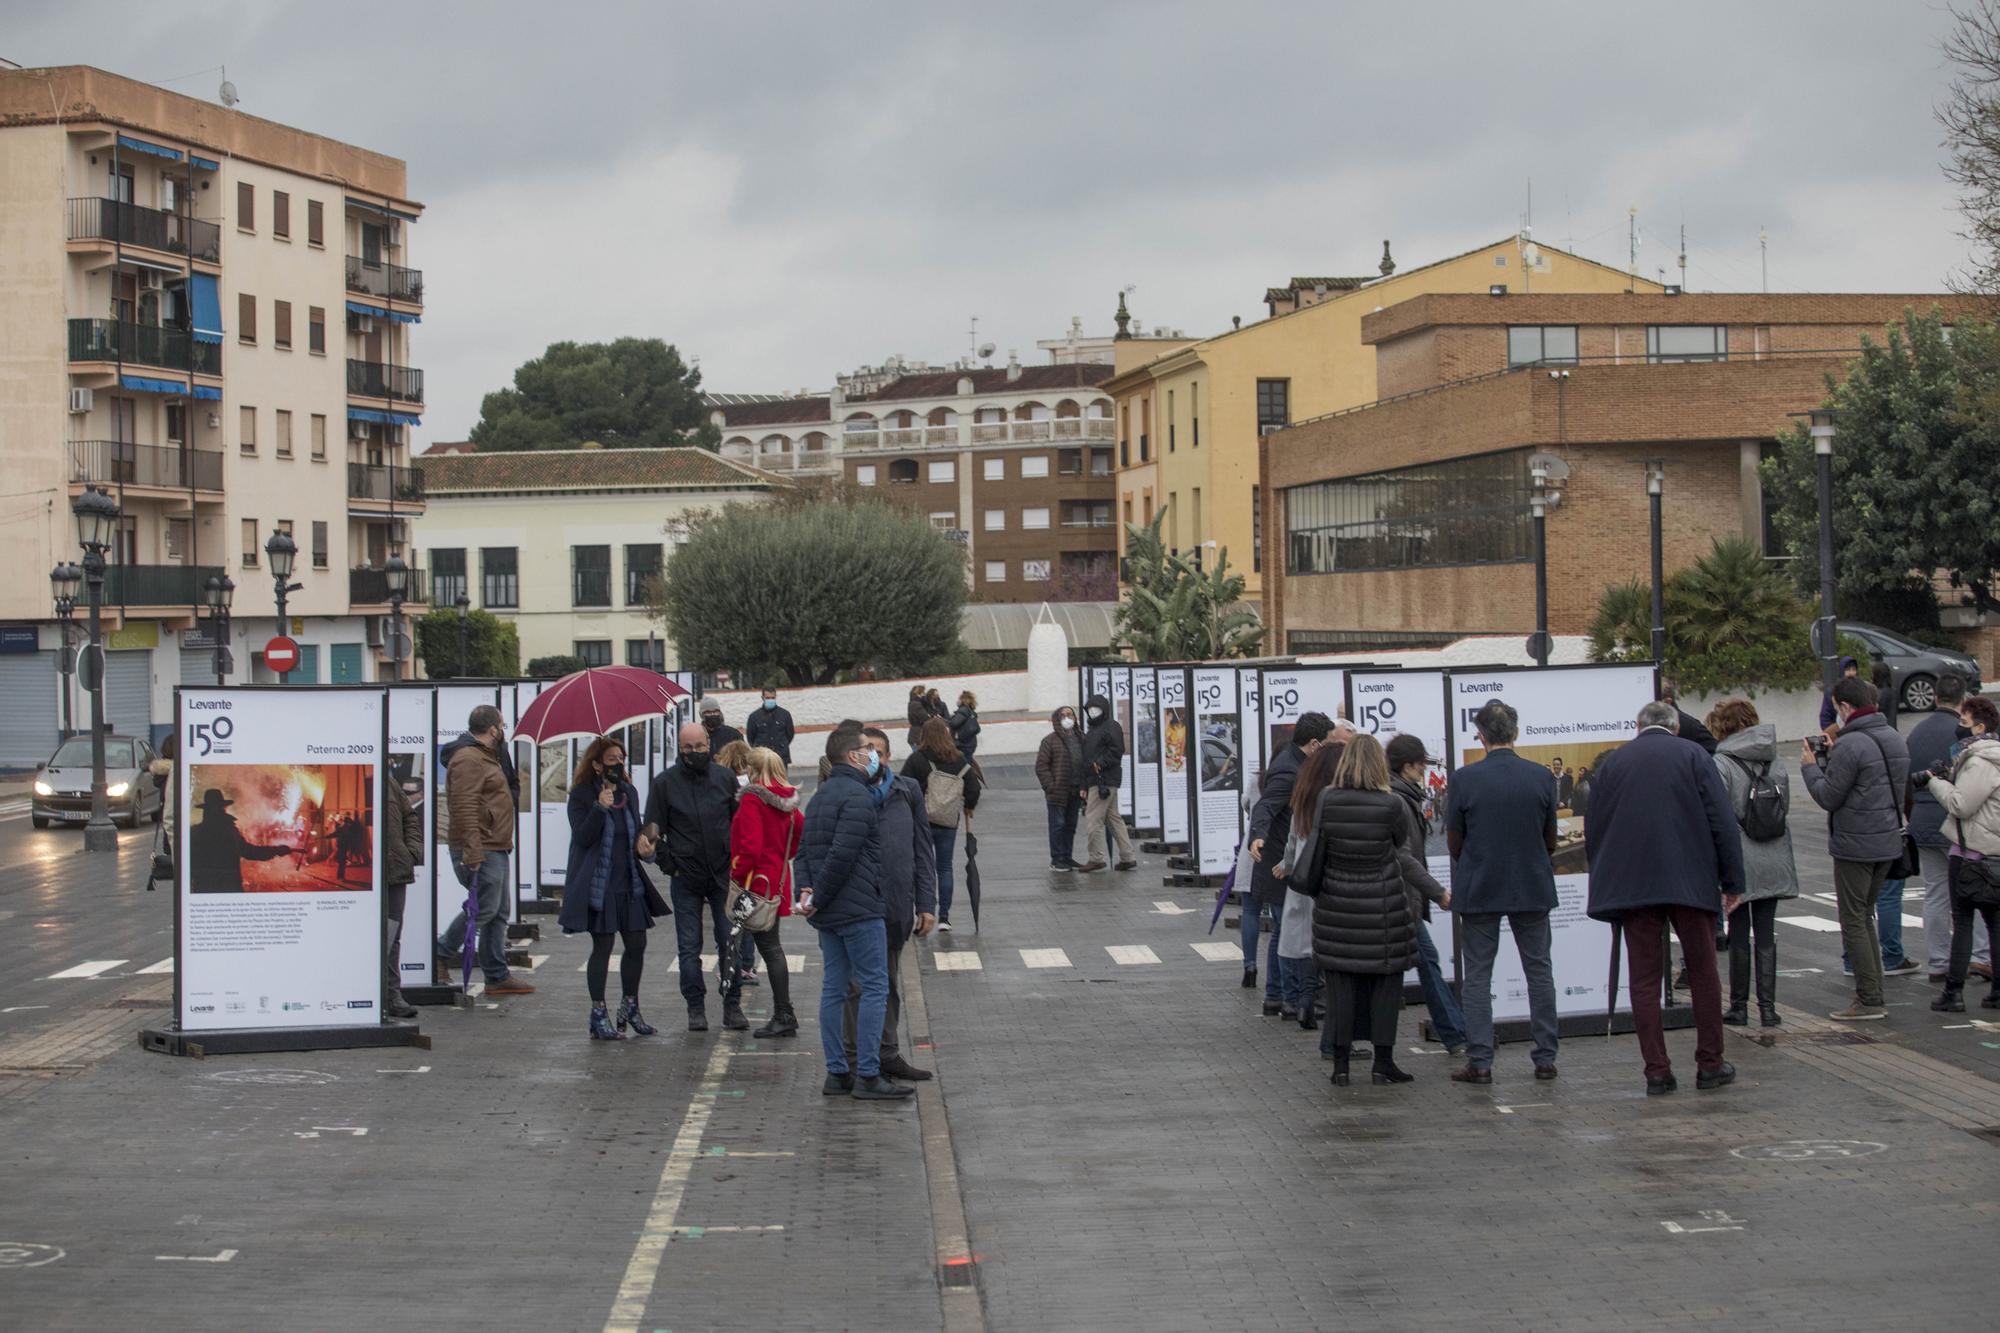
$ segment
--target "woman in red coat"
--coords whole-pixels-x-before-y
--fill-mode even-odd
[[[731,877],[734,884],[760,896],[779,899],[778,918],[792,914],[792,860],[797,851],[804,823],[797,790],[786,783],[786,766],[774,751],[761,747],[750,751],[747,774],[749,778],[731,825]],[[765,964],[773,1003],[772,1018],[751,1035],[762,1038],[796,1036],[797,1022],[790,998],[787,967],[780,940],[778,920],[768,930],[752,935]]]

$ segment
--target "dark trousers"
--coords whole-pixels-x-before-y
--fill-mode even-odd
[[[1953,926],[1947,976],[1949,985],[1962,990],[1968,976],[1975,931],[1975,915],[1984,921],[1989,940],[1999,938],[1995,933],[2000,927],[2000,909],[1976,905],[1954,891],[1951,905]],[[1992,993],[2000,995],[2000,971],[1996,971],[1996,978],[1992,985]]]
[[[888,993],[882,1029],[879,1034],[879,1057],[883,1061],[900,1058],[899,1030],[901,1005],[900,962],[905,942],[892,938],[887,951]],[[850,986],[844,1012],[843,1032],[845,1049],[851,1069],[856,1067],[856,1025],[860,1000],[859,983]]]
[[[402,923],[406,912],[408,884],[384,885],[384,974],[386,987],[392,992],[399,991],[401,974],[400,961]]]
[[[1688,975],[1697,1028],[1696,1061],[1699,1069],[1712,1069],[1723,1063],[1724,1031],[1715,939],[1718,914],[1681,906],[1636,908],[1626,913],[1621,924],[1630,965],[1630,991],[1635,1024],[1648,1078],[1664,1077],[1672,1072],[1661,1020],[1662,987],[1667,957],[1666,929],[1670,923],[1679,939]]]
[[[1369,1040],[1377,1046],[1393,1046],[1402,1002],[1402,974],[1374,975],[1332,971],[1325,974],[1329,989],[1329,1021],[1336,1050],[1353,1045],[1358,1013],[1365,1011]]]
[[[670,881],[670,894],[676,932],[680,973],[679,986],[683,997],[692,1008],[705,1004],[706,987],[700,957],[704,907],[712,919],[713,937],[720,962],[730,961],[721,957],[726,951],[729,929],[726,913],[726,890],[721,886],[694,885],[677,878]]]
[[[1074,865],[1075,836],[1082,809],[1081,797],[1072,792],[1065,800],[1047,802],[1048,828],[1052,865]]]
[[[1730,963],[1730,1009],[1737,1010],[1747,1006],[1753,969],[1753,936],[1757,996],[1761,1006],[1775,1001],[1776,954],[1775,911],[1779,900],[1766,898],[1742,904],[1727,920],[1727,946]]]
[[[774,1014],[792,1012],[788,969],[779,935],[782,918],[775,919],[769,931],[743,935],[739,958],[747,956],[753,948],[764,960]],[[740,993],[742,968],[734,976],[725,980],[724,993]]]
[[[620,963],[621,993],[624,998],[636,1000],[643,974],[647,932],[643,930],[630,930],[617,933],[592,934],[592,951],[586,966],[587,989],[593,1004],[606,1004],[606,989],[611,951],[622,932],[624,946]]]

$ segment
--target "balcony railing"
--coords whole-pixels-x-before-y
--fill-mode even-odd
[[[219,263],[220,229],[216,223],[108,198],[79,198],[67,200],[69,240],[103,240],[180,255],[212,263]]]
[[[216,375],[221,374],[221,349],[219,344],[196,341],[185,329],[104,319],[72,319],[68,321],[70,361],[111,361]]]
[[[347,493],[349,499],[402,503],[421,504],[425,498],[422,471],[410,468],[350,462],[348,466]]]
[[[107,605],[156,607],[201,605],[205,603],[205,584],[209,576],[220,576],[225,572],[222,566],[155,565],[127,565],[110,565],[106,570],[104,599]]]
[[[927,444],[955,444],[959,436],[959,428],[954,424],[944,426],[930,426],[925,429],[924,437]]]
[[[387,605],[390,601],[386,571],[372,568],[349,569],[349,605]],[[411,604],[424,604],[427,600],[430,580],[421,567],[412,567],[408,572],[405,602]]]
[[[919,428],[894,428],[881,431],[881,443],[887,447],[905,447],[919,445],[923,442],[923,430]]]
[[[346,290],[383,298],[419,304],[423,301],[423,276],[420,270],[406,268],[383,261],[348,255],[346,259]]]
[[[1052,428],[1055,423],[1050,420],[1011,423],[1011,439],[1017,441],[1046,440],[1052,438]]]
[[[1008,438],[1008,428],[1006,423],[978,423],[973,426],[973,442],[980,443],[1003,442]]]
[[[420,403],[424,401],[423,371],[412,367],[392,366],[349,358],[347,365],[347,392],[352,395]]]
[[[218,451],[146,445],[114,441],[71,441],[70,446],[70,482],[78,482],[217,491],[222,490],[223,454]]]
[[[865,449],[879,446],[882,437],[880,431],[865,431],[857,430],[845,432],[843,436],[843,447],[851,449]]]

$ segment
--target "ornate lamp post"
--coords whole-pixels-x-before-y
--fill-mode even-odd
[[[402,611],[406,596],[409,574],[407,563],[399,555],[391,555],[386,562],[384,569],[391,612],[390,646],[392,669],[392,679],[400,681],[402,677]]]
[[[58,619],[63,650],[59,660],[59,670],[63,678],[63,706],[61,736],[65,740],[74,732],[72,677],[74,669],[72,657],[72,620],[78,588],[83,578],[83,571],[76,564],[65,562],[53,567],[50,576],[55,613]]]
[[[214,668],[218,687],[224,685],[229,662],[230,613],[235,587],[233,580],[225,575],[211,575],[206,581],[205,598],[211,637],[214,647]]]
[[[273,580],[280,634],[286,633],[288,628],[287,603],[289,593],[302,589],[303,585],[290,582],[296,559],[297,547],[292,537],[282,530],[274,530],[264,546]]]
[[[108,817],[106,784],[103,703],[104,656],[102,642],[102,614],[107,552],[113,547],[121,514],[117,502],[103,488],[87,487],[71,504],[84,557],[83,568],[88,594],[88,662],[84,680],[90,694],[90,723],[92,758],[91,812],[83,834],[85,851],[116,852],[117,835]]]
[[[1817,464],[1818,537],[1821,595],[1821,613],[1813,628],[1813,646],[1821,659],[1823,686],[1829,692],[1838,678],[1838,638],[1835,605],[1838,585],[1834,562],[1832,513],[1832,462],[1839,410],[1821,407],[1790,415],[1807,418]]]
[[[461,591],[454,600],[454,605],[458,614],[458,675],[463,678],[472,674],[467,670],[468,630],[470,599],[467,592]]]
[[[1529,460],[1530,482],[1530,512],[1533,520],[1535,577],[1536,629],[1528,645],[1537,666],[1547,666],[1552,646],[1548,625],[1548,599],[1546,523],[1548,511],[1561,503],[1560,484],[1568,478],[1569,469],[1566,461],[1552,454],[1536,453]]]

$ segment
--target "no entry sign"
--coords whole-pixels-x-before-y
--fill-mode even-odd
[[[263,651],[266,666],[274,672],[282,674],[290,672],[299,665],[300,657],[299,645],[286,635],[276,635],[267,642]]]

